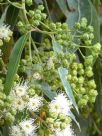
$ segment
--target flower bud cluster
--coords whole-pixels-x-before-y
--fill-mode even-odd
[[[4,86],[2,80],[0,80],[0,126],[9,125],[13,123],[15,119],[16,111],[14,107],[12,106],[13,100],[14,99],[10,96],[6,96],[4,92],[3,91]]]
[[[25,33],[32,30],[32,32],[34,28],[40,25],[40,23],[46,19],[46,13],[43,13],[44,7],[43,5],[39,5],[37,9],[33,10],[29,10],[27,13],[28,21],[27,20],[28,24],[27,22],[25,26],[25,22],[19,21],[17,24],[17,26],[19,30],[21,33]]]

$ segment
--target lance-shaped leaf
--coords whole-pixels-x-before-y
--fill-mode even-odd
[[[70,111],[69,113],[68,111],[68,116],[71,117],[71,118],[77,125],[80,131],[81,131],[80,125],[78,121],[76,119],[73,113]]]
[[[4,21],[5,20],[8,9],[9,6],[7,6],[4,11],[0,19],[0,26],[3,25]]]
[[[4,85],[4,90],[7,96],[8,94],[9,96],[10,90],[11,90],[14,78],[17,71],[19,62],[21,57],[22,52],[25,45],[25,43],[28,37],[27,33],[26,35],[24,35],[18,39],[16,43],[15,44],[10,57],[8,66],[8,70],[6,78],[5,87]]]
[[[67,69],[63,68],[64,67],[59,67],[58,70],[58,72],[60,76],[60,78],[62,82],[64,88],[66,92],[66,93],[68,96],[73,105],[76,109],[78,113],[79,113],[77,105],[72,91],[71,87],[69,83],[66,79],[66,76],[68,72]]]

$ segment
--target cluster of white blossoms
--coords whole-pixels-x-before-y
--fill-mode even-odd
[[[27,109],[35,112],[38,111],[41,106],[42,106],[43,102],[41,101],[43,101],[42,97],[41,97],[37,95],[35,95],[32,97],[28,95],[28,87],[26,81],[25,83],[21,83],[20,85],[20,83],[14,87],[14,90],[13,88],[12,93],[14,100],[13,106],[17,109],[15,110],[22,111],[25,109]]]
[[[12,32],[9,28],[9,26],[3,24],[1,25],[0,26],[0,39],[2,40],[9,41],[11,36],[12,36]]]
[[[61,94],[57,94],[59,95],[55,97],[54,100],[53,99],[49,105],[49,112],[54,113],[57,115],[57,116],[54,122],[54,125],[50,126],[54,133],[54,135],[52,136],[74,136],[74,133],[71,127],[70,121],[67,121],[68,119],[68,114],[70,111],[72,107],[72,103],[68,100],[66,95],[62,93]],[[61,121],[61,120],[65,120],[65,121]],[[57,120],[59,121],[56,121]]]
[[[27,120],[24,120],[17,125],[11,127],[10,130],[10,136],[36,136],[36,133],[37,127],[34,122],[34,119],[31,119],[31,118]]]
[[[72,107],[72,103],[68,100],[67,96],[63,93],[59,94],[50,102],[48,102],[46,106],[47,106],[49,110],[45,111],[46,113],[40,110],[43,109],[44,104],[43,103],[43,98],[35,93],[36,94],[30,95],[29,93],[29,89],[31,94],[33,90],[29,88],[26,82],[24,84],[23,82],[18,84],[13,88],[12,93],[13,98],[14,96],[14,100],[13,105],[18,112],[16,113],[23,112],[21,113],[25,112],[25,108],[28,115],[28,112],[30,116],[32,113],[38,115],[33,117],[35,118],[33,119],[29,116],[21,120],[20,121],[19,123],[13,126],[11,126],[10,131],[10,136],[39,136],[40,123],[39,121],[41,121],[41,123],[42,125],[42,119],[40,116],[41,114],[39,113],[43,113],[46,115],[44,121],[48,127],[48,128],[45,129],[51,129],[51,133],[49,132],[48,136],[74,136],[73,130],[70,123],[71,121],[70,117],[68,115]],[[44,134],[46,134],[46,131],[47,130],[42,130],[45,131]],[[41,120],[39,120],[40,117]],[[43,108],[40,108],[41,107]],[[55,116],[52,116],[53,115]]]
[[[67,99],[66,94],[65,96],[62,92],[62,94],[59,94],[56,98],[55,96],[54,101],[53,99],[49,105],[49,111],[51,112],[55,112],[56,114],[61,113],[66,114],[64,115],[68,115],[68,113],[72,107],[72,103]]]
[[[60,131],[62,130],[55,130],[55,136],[75,136],[75,135],[72,128],[71,127],[70,123],[68,126],[67,124],[67,126],[64,130]]]

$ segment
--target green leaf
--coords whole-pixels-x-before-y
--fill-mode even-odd
[[[68,116],[71,117],[71,118],[77,125],[79,129],[80,130],[81,130],[79,122],[77,121],[73,113],[70,111],[69,113],[68,111]]]
[[[3,24],[6,17],[6,16],[8,9],[9,6],[7,6],[4,11],[0,19],[0,25],[2,25]]]
[[[10,91],[12,87],[13,81],[18,68],[18,66],[21,56],[23,49],[25,45],[25,43],[28,37],[27,33],[26,35],[24,35],[17,40],[17,42],[16,42],[11,54],[9,61],[8,68],[7,76],[6,77],[6,82],[5,83],[4,90],[7,96],[8,94],[9,96]]]
[[[60,53],[63,54],[63,50],[59,44],[54,40],[56,39],[52,39],[53,50],[54,50],[56,56],[59,52]]]
[[[70,27],[71,29],[75,23],[75,22],[79,22],[80,20],[80,6],[79,8],[80,4],[79,6],[79,1],[73,0],[67,0],[67,3],[70,9],[69,13],[67,15],[67,20],[66,21]]]
[[[68,72],[66,69],[67,68],[59,67],[58,70],[59,76],[60,74],[60,78],[62,82],[62,83],[67,95],[68,95],[69,98],[73,105],[77,111],[79,113],[77,105],[72,91],[71,87],[69,83],[66,79],[66,76]]]
[[[67,17],[68,15],[68,10],[65,0],[56,0],[56,1],[64,15]]]
[[[54,97],[58,96],[57,95],[56,93],[51,91],[51,88],[47,83],[43,82],[39,85],[41,85],[42,90],[47,97],[51,100],[55,98]]]

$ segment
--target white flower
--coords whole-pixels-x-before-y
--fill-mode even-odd
[[[54,57],[50,57],[47,63],[48,69],[50,69],[54,67],[53,58]]]
[[[63,130],[55,130],[55,136],[75,136],[73,130],[74,129],[72,129],[70,124],[68,124],[66,128]]]
[[[23,131],[24,131],[25,135],[26,136],[35,136],[35,134],[37,127],[34,123],[34,119],[28,119],[30,120],[25,120],[23,121],[19,124]]]
[[[70,110],[72,106],[71,102],[68,100],[66,96],[62,93],[63,94],[57,94],[59,95],[55,97],[54,100],[53,99],[49,105],[49,110],[50,112],[54,112],[58,114],[58,113],[62,113],[66,115],[68,115],[68,113]]]
[[[19,111],[21,111],[25,109],[27,104],[27,102],[23,100],[24,99],[17,97],[19,98],[14,98],[13,108],[14,106],[16,110],[17,109]]]
[[[24,84],[23,82],[18,84],[14,87],[13,91],[14,95],[18,97],[20,97],[26,95],[28,87],[26,81]]]
[[[28,109],[34,111],[38,111],[39,107],[42,106],[43,102],[41,101],[43,100],[42,97],[40,97],[36,95],[34,97],[30,98],[29,99],[29,103],[28,101],[27,107]]]
[[[37,80],[41,80],[42,79],[41,75],[37,72],[33,74],[33,78]]]
[[[22,131],[19,126],[12,126],[10,129],[10,136],[24,136],[23,132]]]
[[[12,32],[9,28],[9,26],[3,25],[1,25],[0,28],[0,38],[3,39],[10,38],[8,37],[12,36]]]

